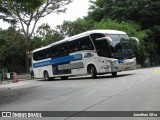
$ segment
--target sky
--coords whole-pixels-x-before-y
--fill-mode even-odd
[[[50,28],[54,28],[57,24],[58,25],[62,24],[64,20],[70,20],[72,21],[77,19],[78,18],[82,18],[82,17],[87,15],[88,10],[90,2],[89,4],[89,0],[72,0],[74,1],[67,6],[67,10],[66,13],[61,13],[59,14],[53,13],[49,15],[44,18],[40,19],[39,23],[38,21],[36,28],[37,27],[43,24],[43,23],[47,23],[52,27]],[[7,29],[10,25],[8,23],[4,22],[1,20],[0,21],[0,27],[4,29]]]

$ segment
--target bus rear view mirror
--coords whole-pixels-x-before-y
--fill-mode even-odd
[[[134,41],[138,44],[136,45],[139,45],[139,39],[135,37],[130,37],[128,38],[132,41]]]

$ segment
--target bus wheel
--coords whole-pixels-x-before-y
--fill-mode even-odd
[[[69,78],[66,76],[62,77],[61,76],[61,80],[67,80]]]
[[[97,78],[97,75],[96,68],[93,66],[92,65],[90,70],[92,71],[90,71],[91,75],[92,78],[95,79]]]
[[[47,81],[49,81],[50,77],[49,79],[49,75],[47,71],[45,71],[44,74],[44,79]]]
[[[117,76],[117,72],[112,72],[112,76],[115,77]]]

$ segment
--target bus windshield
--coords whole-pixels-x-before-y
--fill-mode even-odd
[[[130,44],[128,36],[125,34],[116,35],[110,34],[109,36],[112,40],[110,44],[111,54],[112,57],[119,59],[129,58],[133,58],[134,57],[134,53]]]

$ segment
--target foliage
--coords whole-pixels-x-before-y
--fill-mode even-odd
[[[43,45],[46,46],[47,45],[58,41],[64,39],[64,37],[56,31],[54,30],[52,30],[52,34],[46,37],[43,41]]]
[[[28,50],[30,51],[34,51],[33,50],[41,47],[42,46],[43,46],[42,38],[37,36],[35,36],[29,40],[29,46]]]
[[[11,71],[15,71],[20,72],[16,70],[20,70],[17,68],[21,68],[22,72],[24,69],[23,65],[25,58],[24,60],[25,56],[24,58],[25,53],[24,46],[25,48],[24,39],[25,39],[23,35],[19,32],[21,31],[16,31],[15,28],[11,27],[6,30],[0,30],[0,38],[4,40],[5,41],[4,44],[1,44],[0,49],[0,61],[1,65],[0,67],[6,67]]]
[[[46,23],[43,23],[42,25],[38,27],[36,32],[37,34],[37,36],[39,36],[43,38],[44,40],[48,35],[49,37],[52,33],[52,30],[50,26]]]
[[[29,0],[7,0],[3,1],[5,0],[0,0],[0,12],[2,13],[0,17],[2,19],[5,21],[6,21],[12,24],[13,23],[14,25],[17,21],[18,23],[18,20],[21,14],[26,14],[24,15],[28,16],[27,14],[33,13],[35,10],[35,9],[39,7],[43,4],[44,0],[33,0],[35,1]]]
[[[70,0],[33,0],[4,0],[6,1],[1,0],[0,3],[1,3],[0,8],[0,12],[4,14],[2,15],[5,16],[1,18],[5,18],[4,20],[8,18],[9,17],[20,23],[26,38],[30,38],[32,35],[34,31],[36,25],[39,20],[44,17],[53,12],[59,13],[61,12],[65,12],[66,8],[65,9],[65,5],[69,4],[72,1]],[[33,26],[30,25],[33,24]]]
[[[20,24],[25,37],[25,41],[24,41],[26,46],[25,47],[26,53],[28,52],[29,39],[31,38],[34,32],[37,22],[42,18],[54,12],[56,13],[65,12],[66,8],[65,6],[69,4],[72,1],[70,0],[4,0],[0,0],[0,13],[2,13],[2,16],[1,14],[0,19],[6,20],[7,21],[11,19],[12,22],[10,23],[14,23],[19,22]],[[26,54],[26,72],[28,71],[29,67],[28,55]]]
[[[41,46],[44,46],[52,43],[58,41],[62,39],[64,39],[64,38],[63,34],[59,33],[57,30],[53,29],[51,29],[51,27],[46,23],[47,24],[42,24],[42,25],[38,27],[36,34],[36,36],[38,36],[42,39],[42,43],[43,45]]]
[[[156,25],[151,28],[152,33],[149,34],[150,38],[151,39],[156,43],[157,47],[157,49],[156,49],[159,54],[160,54],[160,33],[159,35],[160,31],[160,25]],[[159,48],[159,49],[158,50],[158,48]]]
[[[78,20],[72,21],[64,21],[62,25],[58,25],[56,28],[57,31],[65,37],[67,37],[75,35],[86,31],[92,29],[92,25],[94,24],[94,20],[93,22],[92,20],[83,18],[83,19],[81,18],[76,19]]]
[[[89,17],[96,21],[99,21],[104,18],[109,18],[114,20],[129,21],[133,21],[141,25],[143,29],[146,28],[148,28],[154,25],[159,24],[160,16],[160,1],[158,0],[125,0],[127,1],[121,0],[98,0],[94,1],[91,1],[92,5],[90,7]]]

